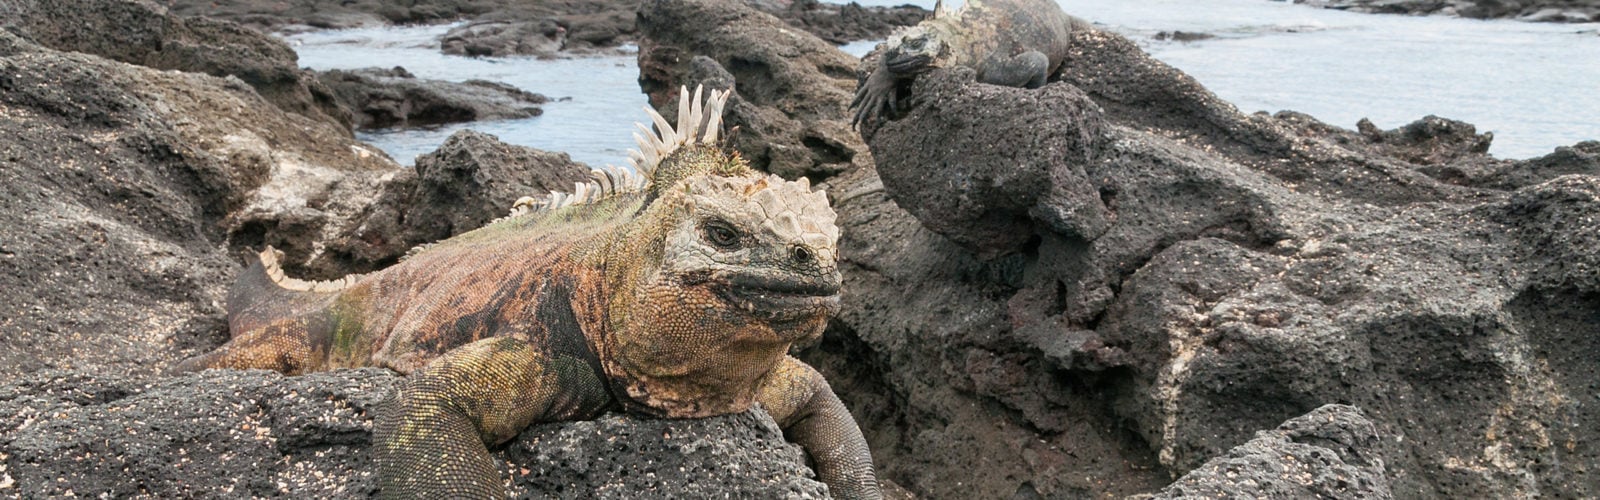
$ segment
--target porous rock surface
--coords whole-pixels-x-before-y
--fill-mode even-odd
[[[1381,458],[1395,497],[1596,495],[1595,367],[1577,360],[1600,336],[1600,177],[1592,141],[1526,161],[1497,160],[1483,153],[1490,138],[1461,123],[1431,117],[1393,131],[1344,131],[1297,113],[1246,115],[1113,33],[1080,33],[1058,82],[1034,91],[974,84],[970,70],[937,71],[920,77],[911,90],[923,105],[866,133],[886,192],[856,191],[842,179],[843,268],[851,295],[832,333],[835,353],[876,360],[873,368],[851,367],[873,391],[894,393],[893,403],[851,402],[891,422],[868,431],[890,477],[918,493],[996,496],[1027,489],[1049,497],[1131,492],[1199,468],[1262,429],[1330,402],[1352,405],[1368,414],[1379,437],[1370,456]],[[1005,217],[1021,235],[1001,241],[984,237],[983,216]],[[985,145],[1030,142],[1046,147],[979,155]],[[1007,188],[1018,174],[1049,183],[1029,193]],[[944,479],[974,469],[991,471],[966,484]],[[1076,111],[1048,103],[1080,97]],[[1040,102],[1034,113],[1001,103]],[[927,135],[945,138],[936,149]]]
[[[1383,459],[1373,451],[1380,438],[1373,425],[1358,409],[1345,405],[1326,405],[1306,414],[1292,419],[1271,430],[1259,431],[1253,439],[1214,458],[1152,495],[1140,495],[1133,498],[1152,500],[1195,498],[1311,498],[1356,500],[1393,498],[1385,472]]]
[[[220,370],[142,381],[49,370],[0,388],[0,494],[27,497],[85,496],[366,498],[378,491],[370,449],[373,418],[405,380],[387,369],[366,368],[288,377],[273,372]],[[826,487],[812,479],[799,447],[785,442],[775,422],[760,409],[700,420],[649,420],[611,414],[592,422],[533,426],[493,453],[499,465],[512,479],[509,493],[518,498],[635,498],[642,492],[674,498],[699,498],[728,495],[744,498],[826,498]]]
[[[203,18],[188,18],[170,13],[162,3],[148,0],[0,0],[0,25],[42,46],[62,51],[87,53],[118,61],[158,69],[202,73],[220,77],[233,76],[253,86],[260,95],[285,111],[348,127],[352,121],[349,112],[339,107],[329,90],[320,84],[311,72],[299,68],[295,52],[282,41],[229,22]]]

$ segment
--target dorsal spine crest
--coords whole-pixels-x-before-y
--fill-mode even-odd
[[[731,90],[713,90],[705,97],[703,86],[697,86],[692,97],[687,88],[681,86],[676,129],[651,107],[644,107],[656,130],[642,123],[635,123],[640,132],[633,133],[638,148],[629,151],[630,170],[610,165],[590,171],[590,182],[576,184],[572,192],[553,192],[537,197],[524,197],[515,201],[508,217],[590,203],[616,196],[643,192],[658,184],[660,167],[667,157],[686,147],[702,145],[714,146],[718,138],[723,114]]]
[[[323,281],[315,280],[304,280],[288,277],[281,267],[282,252],[269,245],[264,250],[260,252],[258,256],[266,274],[275,285],[288,290],[321,293],[331,293],[343,290],[361,279],[364,274],[352,274],[336,279]]]

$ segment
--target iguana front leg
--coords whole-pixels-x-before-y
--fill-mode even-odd
[[[856,110],[852,120],[852,125],[858,127],[863,123],[876,120],[881,116],[886,116],[885,109],[897,112],[897,75],[880,61],[879,66],[869,74],[865,81],[860,83],[850,108]]]
[[[570,355],[552,358],[525,341],[498,336],[459,347],[410,375],[394,406],[379,414],[374,439],[380,494],[384,498],[502,498],[505,494],[500,476],[486,447],[506,441],[534,422],[589,418],[609,405],[611,398],[592,367]]]
[[[844,499],[881,499],[882,495],[874,470],[871,456],[866,442],[855,421],[823,377],[813,368],[793,358],[787,357],[770,376],[758,395],[758,400],[783,429],[787,439],[802,446],[812,458],[820,480],[827,485],[834,497]]]

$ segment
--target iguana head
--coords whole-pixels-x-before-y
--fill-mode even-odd
[[[723,320],[750,323],[756,335],[772,335],[773,340],[791,341],[818,334],[827,317],[838,311],[841,277],[836,265],[838,229],[824,192],[812,192],[807,181],[787,181],[775,175],[738,177],[700,175],[686,179],[673,188],[681,211],[665,241],[660,276],[684,288],[699,288],[722,303],[717,306],[726,309]]]
[[[654,244],[638,256],[650,269],[634,277],[634,307],[629,314],[630,335],[658,337],[652,344],[703,342],[720,346],[732,343],[775,352],[785,350],[788,344],[820,335],[828,318],[838,310],[841,279],[837,266],[839,228],[824,192],[813,192],[807,180],[792,181],[751,171],[737,155],[725,154],[716,148],[704,147],[679,151],[666,158],[666,162],[706,162],[709,172],[693,173],[656,192],[658,197],[640,214],[639,222]],[[738,171],[726,171],[731,161]]]
[[[892,72],[903,75],[920,73],[932,68],[933,62],[946,50],[946,44],[938,31],[923,25],[917,25],[900,32],[888,40],[886,49],[883,55],[884,66]]]

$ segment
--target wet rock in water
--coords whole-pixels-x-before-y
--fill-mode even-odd
[[[378,491],[370,447],[374,416],[405,381],[388,369],[366,368],[287,377],[268,371],[213,370],[171,378],[138,380],[94,377],[75,372],[49,371],[0,387],[0,478],[0,492],[25,497],[63,496],[268,496],[367,498]],[[511,494],[543,498],[631,498],[643,491],[682,499],[727,494],[765,498],[824,498],[825,487],[813,480],[799,447],[786,443],[773,420],[759,409],[739,414],[695,420],[663,420],[607,415],[594,422],[553,423],[532,427],[493,454],[502,472],[512,472]]]
[[[296,265],[315,258],[317,243],[370,203],[381,176],[399,168],[381,152],[353,140],[341,126],[281,110],[238,78],[153,69],[85,54],[55,51],[0,29],[0,155],[0,287],[12,292],[0,299],[0,346],[0,381],[9,381],[46,368],[80,367],[85,373],[109,376],[151,372],[217,342],[226,330],[221,310],[224,293],[238,266],[230,254],[270,243],[289,248]]]
[[[542,57],[554,57],[566,46],[568,29],[549,19],[530,21],[477,21],[453,28],[440,38],[441,51],[446,54],[471,56],[500,57],[512,55],[532,55]]]
[[[1343,405],[1326,405],[1282,424],[1275,429],[1258,432],[1255,438],[1228,451],[1178,479],[1158,493],[1134,497],[1147,500],[1193,498],[1287,498],[1376,499],[1393,498],[1384,467],[1384,458],[1375,452],[1380,438],[1371,421],[1356,408]]]
[[[589,167],[574,161],[565,153],[555,153],[503,143],[492,135],[469,130],[455,132],[435,151],[418,157],[415,168],[397,172],[383,184],[374,201],[346,232],[327,244],[329,255],[339,259],[347,272],[365,272],[391,264],[413,247],[447,238],[479,227],[495,218],[504,217],[518,197],[539,195],[552,191],[571,191],[574,184],[588,181]]]
[[[9,26],[22,36],[56,50],[80,52],[157,69],[204,73],[216,76],[234,76],[249,84],[266,99],[286,111],[348,127],[352,121],[349,112],[340,108],[330,92],[309,72],[299,68],[295,52],[282,41],[226,21],[174,16],[152,2],[133,0],[62,0],[58,1],[14,1],[0,7],[0,26]]]
[[[504,83],[475,80],[456,82],[416,78],[401,66],[390,69],[370,68],[351,70],[332,70],[318,72],[318,78],[334,91],[340,102],[355,113],[356,127],[369,129],[416,127],[483,120],[526,118],[542,114],[541,104],[548,102],[548,98]]]
[[[856,60],[816,37],[789,28],[781,19],[730,0],[670,0],[646,4],[639,13],[641,86],[664,116],[676,117],[677,89],[704,84],[711,89],[735,86],[724,122],[739,132],[730,134],[731,145],[756,167],[790,178],[807,177],[816,182],[863,165],[865,147],[841,112],[854,95]]]
[[[1492,19],[1513,18],[1524,21],[1582,23],[1600,19],[1600,2],[1589,0],[1298,0],[1294,3],[1304,3],[1318,7],[1369,13],[1417,15],[1449,15],[1480,19]]]
[[[1600,6],[1590,6],[1586,8],[1567,8],[1567,9],[1552,7],[1541,8],[1532,12],[1523,11],[1521,15],[1517,16],[1517,20],[1535,22],[1572,23],[1588,23],[1600,19]]]
[[[1216,35],[1200,32],[1193,32],[1176,30],[1174,31],[1162,31],[1157,33],[1153,38],[1157,40],[1168,40],[1181,42],[1185,42],[1205,40],[1216,38]]]
[[[977,496],[1127,494],[1153,490],[1172,475],[1194,471],[1277,423],[1335,401],[1357,407],[1370,417],[1376,434],[1371,456],[1381,457],[1394,496],[1520,496],[1550,493],[1594,495],[1598,413],[1580,403],[1600,374],[1572,353],[1590,348],[1600,312],[1600,255],[1578,249],[1600,245],[1600,183],[1592,141],[1527,161],[1498,160],[1483,153],[1490,138],[1461,123],[1432,117],[1393,131],[1344,131],[1296,113],[1244,115],[1181,73],[1150,58],[1125,38],[1107,33],[1079,33],[1058,84],[1079,89],[1096,105],[1074,113],[1043,104],[1031,110],[990,101],[999,92],[952,70],[926,74],[911,88],[922,104],[868,135],[883,189],[866,174],[847,173],[834,183],[845,285],[852,295],[820,347],[809,354],[851,406],[889,424],[866,423],[868,438],[890,477],[913,490]],[[950,199],[969,207],[1004,207],[1015,194],[986,179],[1031,169],[1054,189],[1093,189],[1106,212],[1099,235],[1071,230],[1032,210],[1014,223],[1029,239],[1009,254],[988,255]],[[1041,145],[1073,144],[1096,108],[1105,125],[1085,162],[1077,149],[1044,147],[973,155],[1005,132]],[[983,119],[1003,129],[928,143],[929,131],[960,130],[983,106],[1006,112]],[[1082,167],[1083,176],[1054,177],[1052,159]],[[1031,102],[1064,92],[1048,86],[1008,102]],[[852,393],[895,394],[888,404]]]

